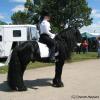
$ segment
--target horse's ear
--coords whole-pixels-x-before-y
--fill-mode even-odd
[[[65,26],[65,29],[68,29],[69,27],[69,25],[67,23]]]

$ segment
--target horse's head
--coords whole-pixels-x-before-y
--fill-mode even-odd
[[[55,39],[57,42],[59,46],[60,44],[59,48],[61,48],[61,52],[65,52],[62,54],[64,55],[66,59],[70,59],[71,55],[71,53],[76,45],[76,43],[81,41],[81,35],[78,29],[72,28],[68,28],[61,31],[61,32],[56,35]]]
[[[57,39],[60,40],[68,41],[81,42],[81,36],[80,31],[76,28],[68,28],[66,29],[65,29],[59,33],[58,34],[55,38],[57,41]]]

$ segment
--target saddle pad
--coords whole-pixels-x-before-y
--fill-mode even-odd
[[[47,47],[48,46],[42,43],[38,42],[38,44],[40,51],[40,56],[41,58],[45,58],[49,57],[49,48]]]

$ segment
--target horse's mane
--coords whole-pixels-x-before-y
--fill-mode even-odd
[[[71,55],[71,51],[72,53],[74,46],[75,48],[75,44],[77,41],[76,42],[75,32],[78,31],[74,28],[68,28],[63,30],[59,33],[58,34],[55,38],[55,39],[57,42],[58,45],[59,43],[59,48],[60,50],[58,51],[62,51],[60,53],[62,54],[65,59],[70,59]]]

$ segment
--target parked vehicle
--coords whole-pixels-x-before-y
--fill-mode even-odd
[[[38,33],[37,29],[35,25],[0,25],[0,58],[7,58],[9,55],[12,49],[21,43],[27,41],[31,41],[33,39],[34,40],[38,40],[39,38],[39,31]]]

